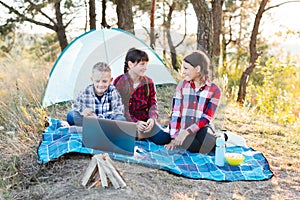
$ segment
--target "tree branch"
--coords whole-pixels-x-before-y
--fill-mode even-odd
[[[54,24],[56,24],[56,22],[45,13],[35,4],[29,0],[26,1],[29,2],[31,6],[32,6],[40,13],[50,21]]]
[[[293,0],[295,1],[291,1],[283,2],[279,4],[272,6],[269,7],[264,10],[265,12],[273,8],[281,6],[285,4],[292,3],[300,3],[300,0]]]
[[[43,26],[50,29],[55,31],[55,27],[56,26],[45,23],[37,21],[27,17],[23,14],[19,12],[19,11],[12,7],[6,4],[2,1],[0,1],[0,5],[1,4],[5,7],[7,8],[12,12],[18,16],[21,17],[22,20],[27,21],[33,23],[37,25]]]
[[[181,41],[176,45],[175,44],[175,48],[176,48],[183,43],[187,35],[187,24],[186,26],[187,22],[187,18],[186,15],[187,17],[186,8],[184,11],[185,15],[184,13],[185,18],[184,27],[185,25],[185,30],[184,35]]]

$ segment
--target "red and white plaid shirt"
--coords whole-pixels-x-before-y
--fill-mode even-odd
[[[202,86],[197,92],[195,85],[193,81],[186,81],[184,80],[178,83],[173,99],[172,115],[169,126],[170,130],[170,134],[173,139],[179,134],[180,130],[186,130],[190,133],[195,133],[197,132],[211,121],[214,115],[219,103],[221,95],[221,92],[218,86],[208,80],[206,81],[204,86]]]

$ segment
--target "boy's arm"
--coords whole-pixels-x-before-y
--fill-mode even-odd
[[[80,94],[74,99],[73,104],[73,110],[79,112],[82,116],[82,113],[85,109],[86,107],[83,102],[83,95],[81,91]]]
[[[116,116],[120,116],[118,115],[124,116],[124,105],[123,105],[121,96],[115,87],[112,91],[112,97],[111,104],[113,105],[111,105],[113,113],[114,119],[115,117]]]
[[[74,100],[73,105],[73,110],[79,112],[82,116],[84,111],[84,110],[88,109],[92,109],[94,113],[93,107],[94,109],[94,96],[92,94],[93,90],[93,86],[92,85],[88,85],[84,90],[82,90]]]

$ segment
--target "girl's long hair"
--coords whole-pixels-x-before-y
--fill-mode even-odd
[[[129,49],[127,53],[125,58],[124,69],[124,74],[127,74],[129,69],[128,62],[131,61],[133,63],[138,63],[142,61],[148,62],[149,60],[147,53],[141,50],[134,48],[130,48],[132,49]]]
[[[124,74],[128,76],[129,77],[128,73],[129,69],[128,62],[131,61],[132,63],[136,63],[136,64],[142,61],[147,62],[149,61],[149,58],[146,52],[139,49],[134,48],[130,48],[132,49],[129,49],[126,55],[124,65]],[[143,84],[145,88],[145,96],[149,96],[149,85],[147,79],[144,77],[142,77],[141,82],[142,86]],[[128,101],[129,101],[131,94],[130,90],[130,86],[129,81],[126,81],[125,89],[124,93],[125,93],[124,95]]]

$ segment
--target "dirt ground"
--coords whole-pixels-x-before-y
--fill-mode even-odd
[[[228,130],[243,136],[246,140],[248,145],[253,148],[262,152],[269,162],[274,175],[270,180],[262,181],[251,181],[219,182],[207,180],[195,180],[175,175],[163,170],[151,168],[136,164],[112,161],[123,177],[128,187],[121,189],[116,189],[112,186],[107,188],[97,187],[89,189],[84,188],[81,184],[82,177],[91,159],[92,155],[76,154],[72,153],[61,157],[44,165],[37,164],[37,156],[35,152],[27,152],[20,157],[18,168],[18,172],[21,182],[14,185],[8,186],[11,189],[2,194],[2,199],[28,199],[32,200],[49,199],[72,199],[76,200],[105,199],[119,200],[128,199],[163,199],[180,199],[226,199],[275,199],[299,199],[300,193],[300,178],[299,143],[290,143],[285,133],[278,132],[276,127],[272,127],[275,131],[272,137],[265,134],[259,131],[254,122],[258,121],[250,117],[246,113],[227,106],[226,111],[221,115],[216,117],[216,125],[220,128]],[[280,152],[280,145],[287,145],[284,147],[290,149],[290,153]],[[278,145],[277,150],[271,145]],[[271,125],[266,128],[271,129]]]
[[[293,176],[286,171],[279,171],[277,175],[271,179],[266,181],[256,181],[218,182],[207,180],[195,180],[181,177],[159,169],[154,169],[140,165],[115,161],[112,162],[122,175],[127,185],[124,189],[115,189],[111,186],[107,188],[97,187],[87,189],[80,185],[82,176],[91,159],[90,155],[69,154],[57,160],[42,166],[36,165],[26,167],[35,167],[38,173],[33,176],[29,183],[24,183],[28,189],[20,191],[15,191],[13,199],[102,199],[112,199],[116,200],[127,199],[297,199],[299,194],[299,177],[295,185],[284,182],[285,177]]]

